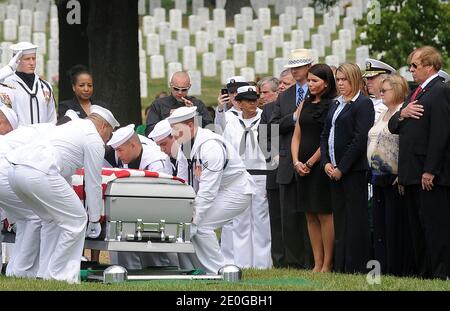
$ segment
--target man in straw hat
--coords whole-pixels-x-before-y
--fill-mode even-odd
[[[280,259],[281,265],[289,266],[299,268],[308,268],[311,262],[311,252],[308,239],[305,217],[303,213],[297,212],[297,188],[292,161],[291,148],[291,142],[297,118],[296,111],[308,92],[307,79],[308,70],[313,61],[313,56],[311,51],[307,49],[296,49],[291,51],[288,58],[288,64],[284,67],[289,68],[296,83],[278,96],[274,109],[270,123],[279,125],[279,163],[277,175],[277,181],[280,185],[280,198],[282,230],[282,235],[284,250],[284,260]]]

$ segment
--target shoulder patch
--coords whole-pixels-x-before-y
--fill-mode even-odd
[[[0,99],[1,103],[10,108],[12,108],[12,102],[8,94],[4,93],[0,93]]]

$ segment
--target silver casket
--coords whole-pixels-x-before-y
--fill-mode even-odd
[[[103,241],[86,239],[86,248],[116,251],[165,252],[193,253],[194,249],[190,241],[190,223],[192,219],[195,195],[192,187],[179,181],[165,178],[130,177],[114,179],[107,184],[105,195],[105,236]]]

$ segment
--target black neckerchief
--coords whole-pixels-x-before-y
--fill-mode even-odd
[[[16,75],[27,85],[30,90],[34,89],[33,88],[33,84],[35,79],[35,75],[34,73],[30,74],[24,73],[25,72],[20,72],[16,71]]]
[[[187,160],[188,164],[188,184],[192,186],[193,186],[194,174],[193,167],[194,161],[191,159],[190,154],[187,154],[188,152],[191,153],[195,140],[195,136],[194,136],[189,143],[190,143],[190,147],[186,142],[181,145],[181,149]],[[184,147],[184,146],[189,146],[185,148]]]
[[[176,158],[170,157],[169,158],[171,162],[172,166],[172,168],[173,176],[177,176],[178,168],[177,162]]]
[[[141,146],[141,150],[139,156],[135,159],[129,163],[128,164],[128,168],[133,169],[139,169],[140,167],[143,152],[143,148]]]
[[[38,79],[35,84],[36,88],[35,93],[31,93],[20,81],[16,81],[29,96],[30,98],[29,102],[30,112],[30,124],[34,124],[33,105],[33,99],[36,99],[37,121],[36,123],[40,123],[40,118],[39,101],[37,97],[38,89]],[[29,89],[33,90],[33,84],[35,75],[34,74],[28,74],[21,72],[16,72],[16,75],[27,85]],[[31,86],[29,85],[31,77],[32,77],[31,84]]]

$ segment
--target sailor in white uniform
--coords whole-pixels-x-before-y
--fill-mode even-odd
[[[41,79],[35,74],[36,62],[36,54],[37,46],[31,43],[25,42],[21,42],[10,46],[13,51],[13,54],[22,53],[15,73],[5,79],[3,85],[0,85],[0,100],[5,104],[11,105],[18,115],[19,120],[19,124],[52,123],[56,123],[55,103],[52,88],[49,82]]]
[[[22,201],[42,219],[40,254],[38,277],[46,279],[61,280],[77,284],[80,280],[80,264],[84,243],[85,235],[92,238],[98,237],[102,230],[99,222],[102,204],[102,183],[101,172],[106,142],[109,138],[114,128],[119,125],[117,121],[109,110],[95,105],[91,110],[91,114],[85,119],[74,120],[60,126],[45,139],[40,139],[11,151],[6,154],[6,158],[11,165],[8,171],[8,178],[11,188]],[[86,201],[88,216],[80,200],[71,186],[71,179],[76,170],[85,167]],[[89,219],[89,223],[86,231],[86,224]]]
[[[182,149],[187,158],[190,169],[190,177],[197,194],[194,203],[194,213],[191,228],[191,240],[194,246],[197,256],[205,271],[215,273],[225,264],[224,258],[221,252],[217,238],[214,230],[221,228],[229,221],[246,210],[250,204],[251,196],[255,191],[255,186],[253,180],[247,171],[242,161],[232,146],[227,143],[221,136],[207,129],[200,128],[196,122],[196,107],[182,107],[175,110],[168,118],[172,128],[172,134],[178,142],[182,145]]]
[[[249,85],[246,80],[243,76],[232,76],[227,79],[226,87],[228,91],[228,94],[220,94],[218,98],[218,105],[216,111],[214,123],[223,131],[227,123],[232,120],[241,113],[241,110],[238,103],[235,99],[237,93],[237,89],[241,86]]]
[[[387,75],[396,73],[395,69],[389,65],[381,61],[369,58],[366,61],[366,70],[362,77],[366,78],[368,91],[371,96],[371,99],[373,103],[375,112],[375,123],[381,114],[387,110],[387,107],[383,103],[381,97],[380,92],[382,81]]]
[[[251,173],[256,185],[256,192],[253,196],[249,208],[243,213],[234,218],[231,222],[232,226],[225,226],[222,231],[222,236],[230,234],[232,243],[231,247],[233,258],[232,262],[242,268],[251,268],[266,269],[271,268],[272,264],[271,253],[271,234],[268,204],[266,190],[266,162],[264,154],[259,144],[258,131],[262,110],[257,108],[258,96],[255,86],[244,86],[239,88],[238,87],[236,99],[240,104],[243,113],[237,118],[238,122],[229,122],[226,127],[224,133],[224,139],[230,143],[238,152],[244,163],[247,169]],[[222,250],[230,246],[222,244]]]

